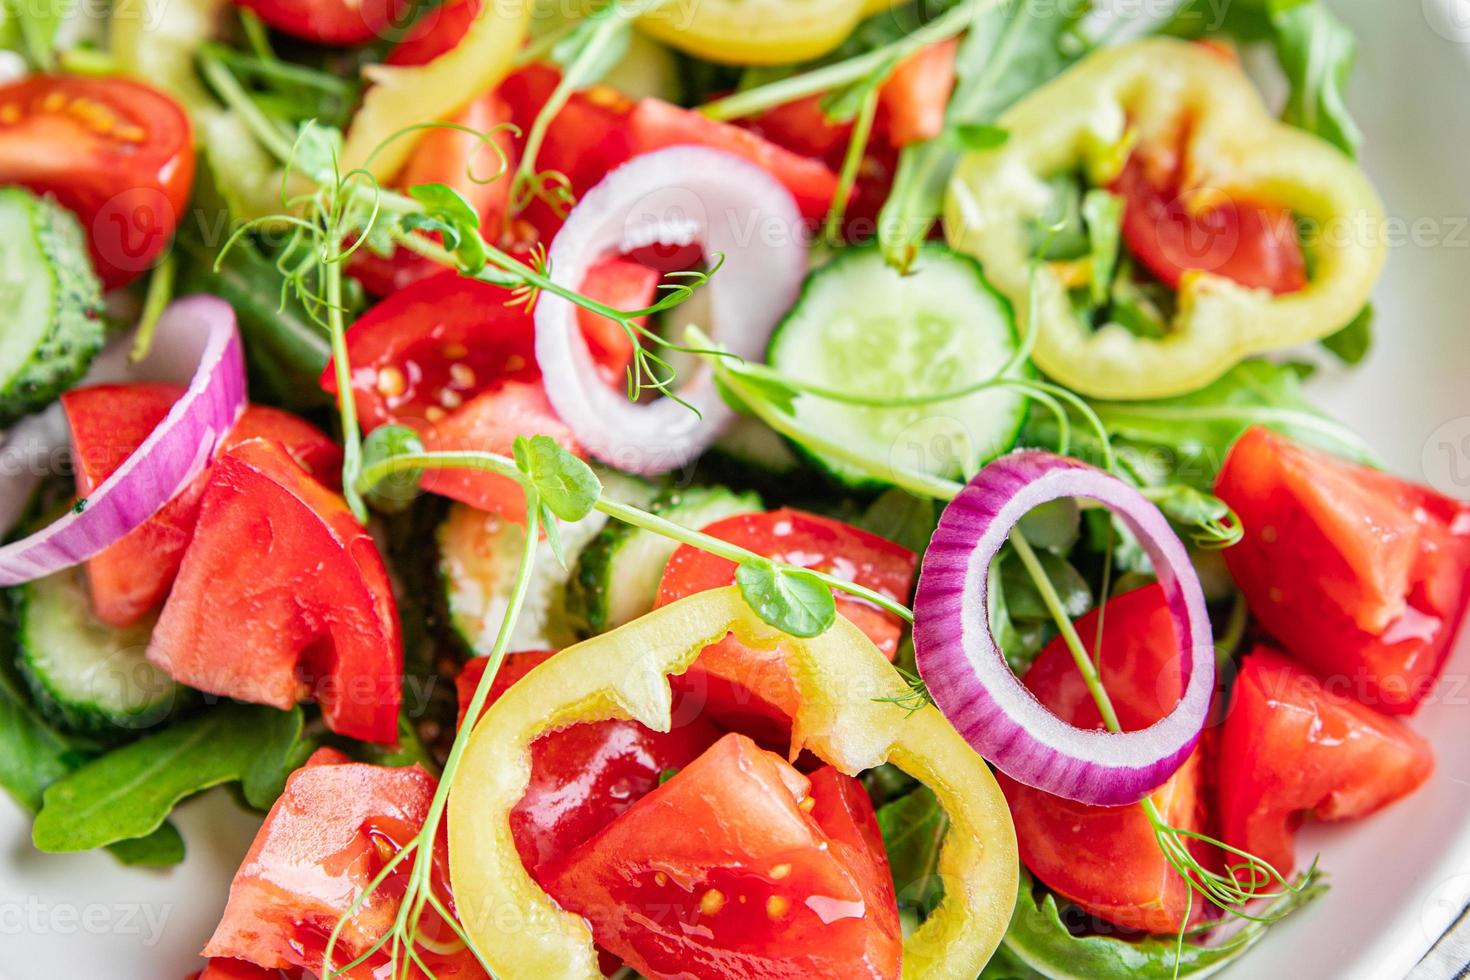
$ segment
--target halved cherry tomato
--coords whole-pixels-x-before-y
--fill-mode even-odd
[[[435,779],[419,767],[389,768],[352,762],[336,750],[322,749],[290,776],[234,878],[222,920],[203,950],[205,956],[240,960],[268,969],[321,971],[328,937],[371,882],[421,828],[437,785]],[[342,930],[332,957],[338,969],[363,953],[391,928],[405,888],[410,865],[404,861],[363,901]],[[442,980],[482,980],[486,975],[471,951],[455,944],[450,926],[428,908],[418,929],[429,941],[417,947],[427,966]],[[445,838],[441,834],[433,847],[431,880],[436,896],[454,910],[448,874]],[[340,976],[353,980],[372,980],[382,976],[388,957],[382,950]],[[409,976],[422,980],[426,973],[414,967]]]
[[[416,5],[407,0],[233,0],[236,4],[252,11],[271,27],[296,38],[325,45],[344,46],[358,45],[389,36],[407,25],[416,12]]]
[[[178,680],[200,690],[285,709],[309,696],[315,697],[330,730],[368,741],[395,743],[402,682],[402,646],[397,611],[387,573],[373,539],[340,498],[311,478],[275,443],[254,438],[233,448],[213,464],[199,507],[199,517],[175,583],[150,640],[148,658]]]
[[[908,601],[917,557],[900,546],[842,522],[792,509],[782,509],[764,513],[738,515],[709,524],[703,532],[780,561],[825,571],[873,589],[900,602]],[[732,636],[706,648],[687,672],[671,679],[678,690],[706,699],[705,709],[720,721],[753,733],[767,742],[777,742],[787,734],[799,698],[779,650],[752,650]],[[685,544],[670,558],[660,582],[656,607],[697,592],[729,585],[735,582],[736,564]],[[840,593],[836,597],[837,611],[857,625],[891,661],[903,632],[900,619],[866,602]]]
[[[661,734],[631,720],[610,720],[576,725],[543,735],[532,746],[531,779],[524,796],[511,812],[510,822],[517,849],[526,868],[539,879],[539,868],[585,841],[657,786],[662,772],[687,766],[720,737],[721,732],[708,722],[683,712],[670,732]],[[486,708],[529,671],[554,655],[551,651],[510,654],[495,679]],[[484,657],[470,660],[456,679],[462,720],[487,663]]]
[[[1128,929],[1165,934],[1176,932],[1190,911],[1188,886],[1165,859],[1149,821],[1139,806],[1099,807],[1060,798],[996,774],[1011,807],[1022,861],[1041,881],[1088,912]],[[1114,597],[1103,607],[1099,673],[1125,731],[1142,730],[1169,714],[1183,692],[1177,634],[1160,586],[1154,584]],[[1100,714],[1063,638],[1057,637],[1038,656],[1022,680],[1029,691],[1064,722],[1083,728],[1104,728]],[[1200,752],[1195,752],[1151,798],[1169,823],[1184,830],[1202,830],[1204,819],[1200,797]],[[1076,621],[1077,633],[1090,648],[1097,636],[1099,610]],[[1203,901],[1193,902],[1195,917],[1203,912]]]
[[[882,86],[879,97],[879,111],[882,117],[882,128],[891,144],[897,147],[937,137],[943,131],[945,114],[956,77],[955,58],[959,42],[956,37],[922,48],[899,64]]]
[[[1306,285],[1306,264],[1293,216],[1287,208],[1248,201],[1196,199],[1180,183],[1184,162],[1176,151],[1145,146],[1135,151],[1110,188],[1125,200],[1122,228],[1123,243],[1145,268],[1176,290],[1185,271],[1198,270],[1222,276],[1246,286],[1266,289],[1278,295],[1298,291]]]
[[[1431,490],[1297,444],[1265,428],[1251,428],[1233,446],[1218,477],[1215,492],[1238,513],[1246,533],[1241,543],[1225,551],[1225,560],[1255,616],[1287,651],[1321,677],[1328,687],[1388,713],[1411,713],[1432,689],[1470,600],[1470,505],[1448,499]]]
[[[1331,821],[1363,817],[1412,792],[1427,779],[1434,766],[1430,746],[1400,722],[1326,689],[1318,680],[1272,650],[1262,647],[1245,656],[1234,686],[1220,744],[1218,799],[1220,838],[1269,862],[1281,875],[1289,875],[1295,863],[1293,835],[1305,816]]]
[[[809,219],[821,219],[830,208],[837,190],[837,177],[825,163],[798,155],[741,127],[707,118],[696,111],[681,108],[651,96],[638,101],[629,119],[633,149],[638,154],[670,146],[692,144],[724,150],[756,164],[783,184],[793,196],[803,216]]]
[[[730,734],[575,850],[547,867],[545,889],[563,908],[586,916],[597,941],[645,976],[758,977],[898,978],[902,940],[890,882],[886,895],[880,886],[888,871],[867,848],[851,843],[851,823],[839,818],[835,835],[814,819],[818,787],[775,754],[760,749],[746,736]],[[823,811],[848,816],[840,804],[828,804]]]
[[[400,189],[428,183],[444,184],[459,192],[480,216],[480,231],[491,243],[500,239],[515,163],[515,146],[509,130],[501,128],[511,119],[508,105],[492,91],[471,102],[452,122],[481,134],[489,134],[490,143],[472,133],[448,128],[434,128],[424,134],[394,183]],[[401,247],[385,258],[361,247],[354,253],[347,269],[372,295],[387,296],[419,280],[443,271],[446,267]]]
[[[191,192],[195,158],[189,119],[174,100],[148,86],[118,77],[96,78],[49,75],[34,75],[0,87],[0,184],[18,184],[52,196],[77,215],[87,235],[96,271],[108,289],[124,285],[149,268],[168,244]]]
[[[451,0],[421,12],[384,60],[386,64],[396,66],[415,66],[424,65],[456,47],[480,12],[484,0]]]
[[[197,520],[200,498],[208,481],[207,470],[145,522],[88,561],[86,566],[93,608],[100,620],[115,626],[128,626],[161,603],[173,582]],[[77,495],[85,499],[143,443],[186,390],[178,385],[146,384],[92,386],[68,392],[61,397],[72,434]],[[301,465],[327,484],[340,482],[341,450],[330,438],[306,421],[272,408],[250,405],[220,446],[220,453],[253,437],[275,440]]]

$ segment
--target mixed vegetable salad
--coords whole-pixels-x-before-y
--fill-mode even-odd
[[[1470,506],[1383,472],[1359,438],[1309,405],[1301,383],[1325,357],[1356,364],[1371,343],[1370,293],[1384,260],[1378,196],[1353,159],[1361,137],[1342,99],[1356,42],[1320,0],[1128,5],[1128,15],[1028,0],[588,0],[140,0],[97,22],[0,4],[11,79],[0,86],[0,393],[6,544],[0,547],[0,784],[29,812],[40,851],[110,850],[125,865],[172,866],[186,857],[170,811],[196,792],[226,784],[263,822],[233,881],[201,978],[864,977],[1183,977],[1218,971],[1329,884],[1292,838],[1302,821],[1359,819],[1416,790],[1434,764],[1410,717],[1430,697],[1470,596]],[[1285,80],[1285,109],[1268,108],[1242,61]]]

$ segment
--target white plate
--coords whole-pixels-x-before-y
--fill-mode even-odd
[[[1369,139],[1363,160],[1387,202],[1396,243],[1377,300],[1377,343],[1365,368],[1351,373],[1330,369],[1314,384],[1320,401],[1363,434],[1398,472],[1430,481],[1461,497],[1470,496],[1470,173],[1470,0],[1362,0],[1337,5],[1359,33],[1363,48],[1350,102]],[[1300,980],[1396,980],[1404,975],[1470,899],[1470,643],[1463,638],[1441,685],[1441,698],[1421,711],[1412,722],[1435,746],[1439,766],[1429,783],[1410,800],[1364,822],[1303,832],[1302,849],[1319,848],[1333,888],[1328,895],[1278,928],[1229,975]],[[254,833],[254,820],[217,791],[182,808],[178,819],[191,854],[185,866],[167,873],[127,871],[103,854],[39,855],[29,844],[29,821],[7,801],[0,801],[0,979],[13,980],[78,977],[114,980],[177,980],[200,966],[196,953],[220,917],[228,883]]]

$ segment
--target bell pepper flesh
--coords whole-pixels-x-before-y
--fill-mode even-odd
[[[1003,115],[998,124],[1010,134],[1002,147],[968,154],[957,168],[946,202],[945,227],[949,244],[978,258],[990,282],[1012,302],[1019,323],[1028,323],[1032,232],[1053,199],[1046,178],[1081,170],[1099,187],[1116,179],[1131,146],[1175,146],[1182,140],[1188,151],[1180,185],[1192,208],[1241,201],[1287,209],[1313,230],[1310,245],[1313,274],[1303,288],[1282,295],[1241,285],[1221,275],[1189,271],[1179,281],[1177,314],[1166,337],[1137,337],[1116,323],[1094,330],[1073,311],[1067,285],[1058,272],[1043,263],[1039,273],[1034,361],[1052,378],[1080,392],[1098,398],[1145,399],[1176,395],[1201,388],[1247,356],[1320,339],[1351,321],[1362,310],[1385,259],[1382,204],[1369,181],[1351,160],[1325,141],[1275,120],[1242,70],[1199,44],[1154,37],[1101,50],[1028,96]]]
[[[448,804],[451,868],[462,923],[481,954],[499,976],[598,977],[597,955],[586,920],[560,909],[531,878],[518,858],[508,816],[529,785],[530,745],[541,733],[581,722],[628,717],[660,732],[671,729],[672,695],[667,676],[684,672],[704,647],[733,631],[745,645],[781,650],[801,698],[793,729],[792,758],[804,748],[850,775],[890,761],[934,790],[952,822],[937,866],[946,897],[903,947],[903,977],[973,979],[1001,940],[1014,904],[1018,865],[1014,830],[999,786],[985,764],[932,706],[912,714],[898,704],[874,699],[902,695],[908,687],[863,633],[843,617],[819,637],[799,641],[766,625],[747,607],[735,586],[698,593],[661,608],[621,628],[564,650],[520,679],[477,723],[453,781]]]

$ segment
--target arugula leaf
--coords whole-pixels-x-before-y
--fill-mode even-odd
[[[1013,672],[1020,676],[1024,674],[1045,644],[1051,626],[1050,620],[1019,623],[1011,617],[1005,591],[1005,582],[1001,572],[1002,556],[998,556],[992,563],[988,580],[989,584],[986,594],[988,621],[995,641]]]
[[[1266,425],[1294,438],[1361,462],[1374,463],[1372,451],[1349,430],[1316,411],[1302,394],[1298,375],[1293,367],[1264,360],[1250,360],[1240,363],[1210,385],[1186,395],[1146,402],[1093,402],[1093,407],[1109,432],[1141,458],[1156,463],[1167,479],[1156,482],[1180,482],[1208,492],[1231,445],[1246,428],[1254,424]]]
[[[1277,56],[1290,85],[1287,101],[1283,111],[1283,120],[1330,141],[1350,156],[1355,156],[1363,135],[1347,109],[1345,93],[1356,55],[1357,42],[1351,31],[1319,0],[1269,0],[1267,7],[1273,29],[1273,40]]]
[[[1267,927],[1264,922],[1252,921],[1219,946],[1178,943],[1175,937],[1148,937],[1134,941],[1099,935],[1074,935],[1063,922],[1055,895],[1037,888],[1027,870],[1021,868],[1018,900],[1002,944],[1003,951],[981,975],[982,980],[1049,978],[1087,978],[1091,980],[1169,980],[1212,973],[1243,954],[1261,939]],[[1277,903],[1277,914],[1283,914],[1309,902],[1326,889],[1321,885],[1302,889],[1301,895],[1289,895]]]
[[[938,515],[933,501],[915,496],[899,488],[891,488],[880,495],[856,521],[857,526],[898,544],[917,554],[922,554],[927,547],[938,522]]]
[[[287,777],[303,764],[318,745],[318,740],[306,732],[302,710],[298,707],[280,714],[284,717],[274,719],[258,752],[241,775],[241,791],[248,804],[255,809],[268,810],[282,793]]]
[[[1069,553],[1079,537],[1081,509],[1074,498],[1061,498],[1038,505],[1019,520],[1019,528],[1033,546],[1062,556]]]
[[[915,910],[920,916],[927,916],[943,899],[943,883],[937,872],[938,859],[950,821],[931,789],[922,786],[905,795],[883,805],[876,812],[879,828],[882,835],[899,907]]]
[[[406,712],[400,714],[398,721],[398,746],[388,746],[371,743],[360,743],[355,754],[366,762],[376,765],[392,767],[402,767],[416,764],[432,774],[439,775],[439,766],[423,741],[413,721]]]
[[[1014,621],[1029,623],[1050,622],[1052,617],[1034,583],[1018,557],[1008,550],[1000,561],[1000,577],[1009,616]],[[1086,614],[1093,606],[1093,597],[1087,581],[1072,565],[1059,555],[1043,551],[1037,555],[1048,577],[1055,587],[1068,617],[1074,619]]]
[[[1058,74],[1084,52],[1079,44],[1072,51],[1065,43],[1085,10],[1085,4],[1042,4],[1013,0],[978,12],[956,54],[956,85],[946,112],[946,128],[974,134],[977,127],[993,127],[1000,114],[1021,97]],[[907,269],[940,213],[948,179],[960,157],[964,137],[946,136],[912,145],[902,150],[891,193],[878,219],[879,240],[886,259],[897,268]]]
[[[1109,299],[1111,285],[1117,271],[1120,248],[1123,200],[1105,189],[1095,188],[1087,191],[1082,200],[1081,212],[1088,235],[1091,267],[1090,282],[1090,295],[1094,304],[1101,305]]]
[[[599,479],[588,464],[563,448],[550,436],[536,435],[529,439],[521,435],[514,440],[513,451],[516,464],[527,476],[545,504],[555,516],[567,521],[577,521],[587,516],[594,507],[602,489]]]
[[[40,851],[56,852],[87,850],[155,833],[179,801],[214,786],[246,779],[263,755],[280,759],[279,748],[300,724],[299,708],[287,713],[261,706],[228,704],[176,724],[92,760],[47,787],[33,829],[33,842]],[[258,769],[251,780],[256,799],[262,799],[267,781]]]
[[[0,786],[28,811],[35,812],[41,807],[45,789],[82,763],[95,746],[78,738],[61,733],[41,717],[6,667],[0,665]],[[170,823],[165,823],[146,837],[113,843],[108,849],[123,863],[129,865],[159,867],[175,865],[184,859],[184,844],[176,828]],[[0,630],[8,626],[0,622]]]
[[[786,570],[769,561],[745,561],[737,567],[736,580],[745,601],[764,622],[793,636],[800,637],[814,637],[826,631],[836,619],[835,602],[830,587],[810,573]]]
[[[1322,346],[1348,365],[1358,365],[1364,358],[1372,346],[1372,323],[1374,316],[1373,306],[1369,302],[1352,321],[1321,341]]]

